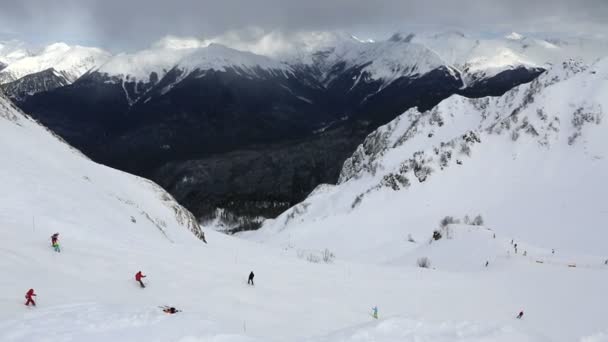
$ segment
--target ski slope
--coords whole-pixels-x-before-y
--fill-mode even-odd
[[[5,98],[0,96],[0,179],[4,187],[0,202],[0,308],[0,341],[229,341],[600,341],[605,340],[608,300],[604,294],[608,272],[593,256],[566,250],[551,254],[549,244],[538,244],[519,235],[505,222],[482,211],[489,226],[450,225],[452,238],[428,244],[428,235],[435,226],[421,225],[415,229],[406,220],[408,192],[384,193],[363,201],[359,210],[349,213],[337,211],[336,217],[312,217],[317,222],[307,226],[303,216],[300,225],[286,226],[282,232],[263,230],[265,245],[206,230],[207,245],[196,237],[202,233],[192,216],[154,183],[93,163],[18,110]],[[25,307],[23,296],[30,287],[36,289],[38,307]],[[509,240],[515,237],[529,256],[513,255]],[[336,255],[331,263],[316,259],[322,248],[330,248]],[[60,232],[61,253],[54,252],[49,243],[50,234]],[[171,317],[161,312],[159,305],[172,305],[184,311]],[[420,255],[431,257],[431,269],[419,268],[414,264]],[[146,289],[141,289],[132,277],[140,269],[145,275]],[[342,204],[338,194],[318,204],[334,208],[331,203]],[[255,271],[255,288],[246,284],[248,272]],[[572,255],[582,262],[575,268],[566,267]],[[445,199],[441,213],[458,208]],[[378,305],[380,320],[370,317],[371,307]],[[434,224],[440,218],[417,208],[419,215],[428,214]],[[523,321],[513,318],[521,309],[526,312]],[[407,233],[413,233],[416,243],[407,241]],[[341,189],[358,181],[349,181],[335,188]],[[315,196],[330,196],[320,189]],[[541,256],[546,263],[539,264],[534,261]],[[598,68],[597,79],[606,75]]]
[[[560,64],[531,83],[517,87],[499,98],[469,99],[454,95],[430,111],[421,113],[414,108],[371,134],[344,166],[339,185],[321,185],[305,200],[274,220],[268,220],[259,231],[242,233],[241,237],[273,246],[317,253],[326,249],[344,259],[363,264],[388,265],[395,267],[410,267],[426,256],[436,271],[469,275],[478,280],[480,270],[500,268],[505,282],[510,286],[530,280],[531,273],[540,274],[550,270],[568,277],[584,269],[600,279],[607,276],[605,243],[608,232],[602,228],[607,215],[603,195],[608,191],[604,178],[608,170],[605,153],[607,149],[605,121],[608,68],[608,59],[589,66],[572,61]],[[527,297],[525,302],[551,298],[560,304],[553,309],[560,315],[572,312],[574,305],[583,310],[570,319],[554,318],[560,321],[596,322],[596,329],[602,330],[603,325],[596,315],[605,316],[608,312],[603,296],[590,295],[589,283],[581,279],[562,292],[551,292],[566,281],[542,277],[524,286],[532,297]],[[575,341],[585,335],[572,326],[565,327],[562,335],[551,333],[551,323],[537,329],[551,340]],[[471,218],[482,214],[486,226],[466,225],[465,215]],[[441,228],[439,223],[445,216],[452,216],[460,222]],[[508,286],[501,289],[508,298],[518,297]],[[436,242],[432,238],[435,229],[445,236]],[[494,285],[481,290],[496,293]],[[564,300],[572,301],[561,309]],[[517,254],[511,241],[518,244]]]

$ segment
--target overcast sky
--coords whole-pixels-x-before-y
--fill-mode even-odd
[[[382,38],[395,31],[439,30],[460,28],[467,31],[488,32],[516,31],[523,32],[568,32],[580,34],[608,35],[608,0],[426,0],[422,1],[390,0],[225,0],[218,1],[190,0],[0,0],[0,37],[4,39],[12,37],[36,44],[58,41],[100,46],[114,51],[139,49],[168,34],[210,38],[225,32],[254,27],[267,31],[291,32],[316,30],[340,30],[354,33],[363,38]]]

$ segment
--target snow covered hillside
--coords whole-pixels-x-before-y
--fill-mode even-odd
[[[522,85],[500,97],[470,99],[454,95],[431,110],[422,113],[413,108],[370,135],[344,165],[339,185],[320,185],[308,198],[274,220],[268,220],[259,231],[241,233],[240,237],[291,250],[315,261],[329,256],[366,264],[381,264],[407,268],[418,265],[453,274],[467,274],[476,279],[482,270],[492,269],[509,278],[506,283],[527,288],[527,299],[543,306],[542,301],[557,301],[556,314],[547,313],[547,323],[566,312],[579,311],[572,320],[578,326],[589,324],[586,333],[571,326],[564,328],[565,335],[554,334],[552,323],[535,325],[539,335],[530,340],[574,341],[603,329],[604,324],[595,318],[597,314],[606,315],[608,311],[605,300],[590,294],[590,284],[582,280],[563,292],[546,293],[563,281],[555,279],[531,283],[531,277],[550,271],[565,277],[579,277],[584,271],[605,279],[608,262],[605,246],[608,233],[603,227],[608,214],[602,199],[608,188],[604,179],[608,169],[605,113],[608,107],[608,58],[589,66],[572,60],[558,64],[530,84]],[[382,339],[382,332],[397,329],[387,322],[385,331],[379,327],[376,335],[369,330],[348,331],[332,336],[337,340],[354,340],[359,336]],[[513,299],[519,296],[508,290],[503,294],[492,287],[486,287],[493,293]],[[580,341],[606,338],[599,334]],[[452,340],[446,336],[428,340]],[[598,299],[603,304],[591,304]],[[513,336],[510,340],[524,340]],[[407,333],[400,337],[407,340]]]
[[[460,218],[481,214],[488,224],[498,233],[527,241],[536,246],[580,253],[591,253],[600,258],[608,258],[602,241],[608,237],[608,233],[598,227],[608,216],[600,198],[608,189],[602,179],[608,168],[605,154],[608,142],[604,136],[608,86],[608,59],[588,67],[573,61],[560,64],[531,83],[517,87],[500,98],[469,99],[459,96],[452,96],[430,111],[422,113],[413,108],[370,135],[345,164],[338,186],[321,186],[305,201],[264,226],[255,238],[283,243],[292,243],[300,247],[319,248],[318,242],[331,245],[341,255],[385,262],[400,258],[416,244],[406,245],[394,236],[412,235],[416,241],[427,241],[445,215]],[[365,238],[344,239],[345,235]]]
[[[52,68],[63,75],[69,82],[73,82],[87,71],[102,64],[110,57],[109,53],[100,49],[80,46],[70,46],[64,43],[56,43],[47,46],[38,53],[30,56],[24,56],[9,63],[7,67],[0,71],[0,83],[5,84],[19,79],[27,75],[37,73],[44,70]]]

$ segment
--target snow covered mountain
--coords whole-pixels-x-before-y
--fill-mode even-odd
[[[582,42],[578,39],[563,38],[563,44],[553,44],[551,40],[537,37],[529,37],[513,32],[503,37],[493,37],[475,38],[459,31],[449,31],[444,33],[424,34],[396,34],[392,39],[399,39],[423,45],[434,51],[442,57],[442,59],[462,72],[466,86],[473,86],[480,82],[485,82],[508,70],[527,69],[548,69],[551,65],[560,63],[566,58],[579,59],[587,63],[591,63],[608,53],[608,43],[602,40],[597,40]]]
[[[169,72],[175,70],[168,81],[164,80],[162,93],[168,92],[171,88],[195,71],[202,72],[211,71],[224,72],[228,70],[254,77],[261,76],[260,72],[289,72],[289,68],[285,65],[265,57],[246,52],[236,50],[217,44],[204,45],[199,41],[170,37],[162,40],[149,49],[140,51],[133,54],[120,54],[111,58],[104,64],[91,72],[87,77],[94,78],[108,82],[121,83],[128,101],[132,105],[147,94],[150,90],[166,77]]]
[[[135,53],[129,54],[122,53],[114,56],[93,71],[112,78],[116,78],[134,82],[155,82],[164,77],[166,73],[174,67],[176,63],[189,54],[193,53],[195,49],[201,47],[196,44],[172,44],[164,41],[155,45],[148,49],[142,50]],[[150,75],[155,75],[151,81]]]
[[[502,96],[470,99],[455,94],[430,110],[423,112],[411,109],[371,134],[344,165],[338,185],[321,185],[305,200],[277,218],[266,223],[261,230],[251,235],[257,240],[312,249],[329,248],[338,254],[364,260],[389,263],[401,260],[414,260],[425,252],[422,245],[404,243],[394,237],[410,235],[414,241],[429,241],[440,220],[447,216],[462,220],[479,214],[497,234],[507,234],[528,243],[519,248],[535,256],[531,250],[556,248],[564,252],[586,254],[605,259],[602,241],[607,238],[606,231],[596,228],[606,215],[599,196],[607,191],[603,176],[608,170],[605,153],[608,149],[608,142],[605,137],[606,94],[608,90],[608,60],[604,59],[590,66],[572,60],[558,64],[534,81],[517,87]],[[434,261],[440,267],[449,263],[448,259]]]
[[[359,40],[352,36],[336,35],[331,39],[325,39],[310,47],[306,47],[308,51],[295,51],[289,55],[280,57],[298,69],[309,68],[323,85],[328,86],[345,71],[351,69],[357,69],[358,75],[352,87],[356,87],[358,82],[368,80],[375,80],[382,81],[382,88],[403,77],[419,77],[438,68],[451,69],[437,54],[421,45],[394,40],[375,42],[366,42]]]
[[[39,52],[32,53],[24,48],[22,43],[14,42],[8,45],[0,44],[0,65],[4,65],[0,69],[0,86],[9,97],[17,101],[23,101],[28,97],[41,92],[45,92],[71,84],[85,73],[104,62],[110,57],[109,53],[97,48],[93,48],[78,46],[70,46],[64,43],[56,43],[47,46]]]
[[[63,74],[58,72],[53,68],[52,68],[39,72],[27,75],[15,81],[0,85],[0,87],[8,97],[16,101],[23,101],[28,97],[40,92],[45,92],[69,85],[70,83]]]
[[[35,73],[51,68],[62,74],[69,83],[73,82],[86,72],[106,61],[110,57],[109,53],[100,49],[80,46],[70,46],[64,43],[55,43],[45,47],[43,50],[36,54],[18,59],[8,64],[9,65],[0,72],[0,82],[2,84],[14,81],[27,75]]]

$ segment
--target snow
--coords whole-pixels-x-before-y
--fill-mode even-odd
[[[607,278],[605,241],[608,234],[601,224],[607,219],[602,197],[608,190],[603,178],[608,171],[604,113],[608,105],[608,58],[588,67],[572,61],[557,65],[533,83],[520,86],[498,98],[468,99],[455,95],[425,114],[412,109],[372,134],[345,165],[339,185],[321,185],[305,200],[274,220],[268,220],[259,231],[240,233],[241,237],[268,245],[299,251],[330,250],[338,259],[365,265],[388,265],[408,274],[419,258],[429,257],[433,269],[423,273],[469,277],[480,281],[504,279],[504,284],[473,285],[481,296],[491,293],[507,302],[488,305],[494,309],[512,306],[510,311],[543,312],[527,333],[530,340],[576,341],[603,331],[608,301],[598,290],[587,287],[594,281],[605,282]],[[441,290],[428,289],[429,297],[447,290],[455,296],[448,300],[451,312],[445,315],[432,311],[425,318],[441,321],[455,319],[461,322],[482,318],[463,313],[488,298],[471,298],[460,313],[453,301],[463,293],[447,280],[436,280],[447,285]],[[486,226],[463,225],[465,214],[471,218],[479,214],[483,216]],[[450,214],[462,223],[441,229],[438,221]],[[382,339],[366,328],[362,340]],[[438,241],[431,240],[434,230],[440,230],[445,237]],[[484,306],[484,316],[491,320],[499,319]],[[555,327],[554,320],[570,322],[567,327]],[[438,298],[427,298],[422,306],[434,305]],[[356,340],[358,334],[335,337]],[[433,170],[428,176],[421,172],[426,166]],[[481,340],[499,340],[503,337],[482,337]],[[463,143],[471,150],[470,155],[463,152]],[[375,282],[386,284],[384,280],[369,276]],[[512,239],[518,244],[517,254],[511,244]],[[571,287],[553,291],[569,282]],[[596,279],[582,280],[583,273]],[[408,316],[418,312],[407,307]]]
[[[212,43],[208,45],[195,39],[179,39],[175,37],[166,37],[149,49],[140,51],[133,54],[120,54],[115,56],[95,71],[106,75],[118,77],[124,80],[149,82],[150,73],[156,73],[161,78],[165,76],[170,69],[177,68],[187,74],[197,70],[205,71],[209,70],[224,71],[228,68],[238,69],[249,74],[257,74],[261,70],[285,73],[290,72],[290,68],[286,65],[266,57],[247,52],[232,49],[219,44]]]
[[[521,40],[525,37],[524,36],[516,32],[512,32],[504,37],[507,39],[512,40]]]
[[[64,75],[69,82],[73,82],[83,74],[105,62],[111,56],[108,52],[95,48],[79,46],[70,46],[64,43],[55,43],[47,46],[38,53],[12,61],[7,67],[0,72],[0,83],[6,83],[11,82],[30,74],[39,72],[47,69],[52,68]]]
[[[465,83],[470,84],[481,79],[491,77],[502,71],[519,67],[532,68],[537,67],[548,68],[553,64],[559,63],[565,58],[572,58],[581,59],[588,63],[608,54],[608,46],[604,40],[590,40],[582,42],[578,39],[564,37],[562,46],[558,46],[545,39],[532,36],[526,36],[513,32],[504,37],[479,37],[459,32],[447,32],[445,33],[421,34],[411,35],[411,42],[423,45],[434,51],[449,64],[464,72]],[[575,46],[573,42],[581,42]]]
[[[224,71],[228,68],[238,69],[249,74],[257,74],[259,70],[264,70],[272,72],[291,73],[291,68],[283,63],[275,61],[269,58],[248,52],[240,51],[226,47],[222,45],[213,43],[207,47],[199,48],[183,58],[177,63],[176,67],[183,70],[187,73],[197,70],[205,71],[207,70]]]
[[[182,47],[178,46],[171,47],[161,46],[139,51],[135,53],[131,54],[122,53],[114,56],[106,63],[94,71],[113,77],[118,77],[124,80],[148,82],[151,74],[156,73],[160,80],[167,72],[174,67],[176,63],[184,57],[193,52],[194,48]]]
[[[317,43],[308,45],[304,48],[295,50],[290,54],[285,54],[279,57],[291,65],[303,65],[314,66],[320,69],[322,74],[320,78],[326,85],[333,81],[332,70],[337,64],[344,63],[344,69],[360,67],[362,77],[358,78],[353,87],[364,78],[382,81],[383,87],[402,77],[416,78],[443,66],[448,70],[452,69],[438,55],[424,46],[408,42],[391,40],[383,41],[362,41],[355,37],[337,34],[324,39],[319,39]]]

